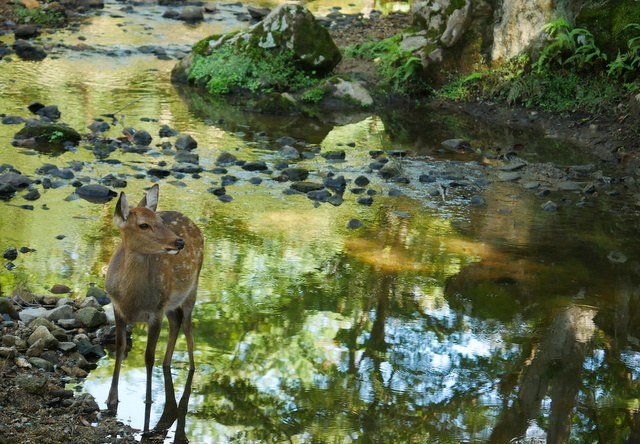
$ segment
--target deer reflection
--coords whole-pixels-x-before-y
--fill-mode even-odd
[[[162,414],[153,430],[149,431],[150,422],[151,404],[147,402],[145,410],[144,432],[140,442],[149,444],[164,443],[166,439],[170,427],[177,421],[177,426],[174,437],[173,443],[188,443],[185,431],[186,418],[194,373],[194,369],[190,369],[185,383],[184,390],[179,402],[176,402],[173,380],[170,367],[163,365],[163,370],[165,394],[165,402]]]

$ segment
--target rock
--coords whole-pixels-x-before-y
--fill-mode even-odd
[[[343,104],[359,108],[364,108],[372,106],[374,104],[374,100],[369,92],[363,85],[356,81],[340,76],[334,76],[326,81],[322,86],[333,99],[338,100]]]
[[[286,168],[282,170],[282,176],[285,176],[289,180],[297,182],[305,181],[309,175],[309,171],[305,168]]]
[[[55,371],[54,370],[54,365],[50,362],[45,359],[44,359],[37,357],[31,357],[28,361],[35,367],[39,368],[44,371],[49,372]]]
[[[43,48],[38,46],[33,45],[27,41],[22,39],[18,39],[13,43],[12,47],[16,54],[21,58],[25,60],[29,60],[36,61],[42,60],[47,57],[47,54]]]
[[[441,146],[447,150],[452,152],[459,153],[468,152],[472,151],[469,140],[457,138],[458,139],[449,139],[441,142]]]
[[[242,164],[242,169],[248,171],[263,171],[268,169],[268,167],[265,162],[261,161],[253,161],[251,162],[246,162],[243,166]]]
[[[337,194],[336,194],[334,195],[333,195],[326,200],[326,202],[334,206],[340,206],[343,202],[344,204],[344,199],[341,195]]]
[[[199,162],[199,155],[194,153],[183,151],[181,151],[176,154],[175,159],[178,162],[196,164],[200,163]]]
[[[343,160],[346,158],[346,154],[344,150],[338,150],[334,151],[331,151],[324,153],[321,154],[322,157],[329,160]]]
[[[71,289],[67,286],[62,284],[54,284],[50,290],[51,293],[56,294],[62,294],[71,293]]]
[[[50,332],[56,328],[55,324],[51,321],[44,317],[40,318],[38,318],[31,321],[28,325],[30,328],[35,329],[40,326],[44,326]]]
[[[133,140],[136,145],[141,146],[145,146],[145,147],[150,145],[152,141],[152,137],[147,130],[139,130],[134,132],[133,136]]]
[[[78,347],[77,346],[75,342],[67,341],[62,341],[58,343],[58,349],[64,352],[69,352],[74,350]]]
[[[72,307],[68,305],[64,305],[49,311],[46,316],[46,319],[51,320],[49,321],[55,322],[59,321],[63,319],[73,318],[74,311]]]
[[[14,305],[9,298],[0,297],[0,315],[8,315],[12,319],[16,320],[20,319],[19,315]]]
[[[92,344],[88,341],[81,340],[83,341],[77,341],[76,345],[79,353],[88,359],[92,360],[96,360],[106,356],[106,354],[101,346]]]
[[[79,310],[75,313],[75,318],[79,320],[85,327],[90,328],[94,328],[99,326],[105,323],[107,319],[105,313],[96,309],[92,307],[87,307]]]
[[[502,172],[497,174],[497,177],[502,180],[508,182],[514,182],[518,180],[522,177],[520,173],[516,172]]]
[[[11,172],[4,173],[0,178],[0,183],[5,184],[12,186],[15,190],[26,188],[34,182],[27,177],[21,174],[15,172],[9,171]]]
[[[159,137],[163,138],[168,137],[173,137],[179,135],[179,132],[170,128],[168,125],[164,124],[165,125],[162,125],[159,131]]]
[[[198,144],[196,140],[192,136],[188,134],[181,134],[176,140],[175,145],[177,149],[184,150],[193,150],[197,148]]]
[[[372,205],[374,201],[372,197],[370,196],[360,196],[359,198],[358,196],[357,202],[358,204],[366,206],[370,206]]]
[[[88,299],[92,299],[96,301],[101,306],[105,305],[110,303],[110,297],[106,291],[98,287],[94,286],[90,286],[87,291],[85,298]]]
[[[291,159],[300,158],[300,154],[297,149],[289,145],[285,145],[278,150],[278,154],[282,157],[286,159]]]
[[[255,20],[259,21],[263,19],[271,12],[271,8],[260,8],[252,5],[248,5],[247,9],[252,19]]]
[[[346,181],[344,175],[339,175],[341,176],[327,178],[324,182],[325,187],[340,192],[344,191],[346,187]]]
[[[104,203],[109,201],[118,195],[116,192],[105,186],[100,184],[91,184],[87,185],[84,185],[76,189],[76,193],[83,199],[93,203]]]
[[[310,191],[306,194],[308,198],[314,201],[323,202],[327,202],[330,197],[331,199],[332,193],[327,190],[312,190],[314,191]]]
[[[296,191],[303,193],[308,193],[312,191],[317,191],[322,190],[325,188],[323,184],[312,182],[303,181],[301,182],[295,182],[290,185],[290,188]]]
[[[45,348],[55,348],[59,342],[44,325],[39,325],[34,331],[28,338],[27,342],[30,346],[41,339]]]
[[[162,15],[163,18],[174,19],[179,19],[180,13],[180,12],[174,9],[166,9]]]
[[[236,156],[230,153],[224,152],[218,156],[218,157],[215,163],[216,165],[220,166],[224,166],[233,164],[237,162],[238,160]]]
[[[38,26],[34,25],[20,25],[15,29],[14,34],[16,40],[21,39],[27,40],[35,37],[40,34]]]
[[[89,296],[91,297],[85,297],[84,299],[76,301],[76,304],[79,309],[90,307],[95,309],[97,310],[101,310],[102,306],[98,300],[94,297]]]
[[[296,4],[284,4],[277,7],[260,22],[243,31],[218,36],[196,43],[193,51],[172,70],[172,81],[177,82],[191,81],[187,74],[197,53],[206,56],[217,50],[229,48],[232,52],[238,50],[254,60],[272,58],[282,54],[290,54],[289,61],[291,67],[312,75],[321,75],[331,72],[342,58],[341,52],[332,39],[327,29],[322,26],[304,6]],[[265,76],[259,80],[263,90],[277,86],[272,80]],[[196,81],[207,83],[210,78],[203,77]]]
[[[14,347],[0,347],[0,357],[4,358],[15,359],[19,354],[18,350]]]
[[[370,182],[370,181],[366,176],[362,175],[361,175],[357,177],[356,178],[354,181],[355,184],[360,187],[364,187],[368,185]]]
[[[35,319],[42,317],[46,317],[48,310],[43,307],[35,307],[31,308],[26,308],[20,311],[19,314],[20,320],[27,324],[28,324]]]
[[[485,204],[486,202],[484,198],[478,195],[474,195],[470,200],[470,204],[474,206],[480,206]]]
[[[379,169],[379,173],[382,178],[386,180],[393,180],[404,177],[403,173],[401,169],[397,163],[393,162],[388,162]]]
[[[61,146],[68,143],[69,144],[76,145],[81,141],[82,137],[77,131],[67,126],[60,124],[34,124],[22,128],[14,137],[17,140],[34,139],[38,145],[36,148],[40,146],[46,147],[51,146]]]
[[[556,184],[556,187],[561,190],[570,191],[577,191],[582,189],[582,186],[576,182],[572,181],[561,181]]]
[[[363,227],[364,225],[360,220],[356,219],[352,219],[346,224],[347,228],[353,229],[357,229]]]
[[[558,206],[555,202],[551,201],[547,201],[541,206],[543,210],[550,212],[554,212],[557,211],[558,207]]]
[[[3,253],[3,258],[7,260],[13,261],[13,260],[17,259],[18,255],[18,251],[15,247],[11,247],[6,249],[5,249]]]
[[[61,114],[59,110],[57,105],[50,105],[42,108],[38,110],[35,114],[39,115],[40,116],[46,117],[52,121],[56,121],[61,118]]]
[[[47,378],[45,376],[25,374],[19,374],[14,380],[16,384],[20,389],[33,394],[44,394],[47,382]]]
[[[196,22],[204,20],[203,8],[196,6],[187,6],[181,10],[179,14],[178,19],[188,22]]]
[[[25,350],[28,346],[25,340],[17,336],[11,335],[6,333],[2,338],[2,343],[4,346],[17,348],[15,349],[20,350]]]

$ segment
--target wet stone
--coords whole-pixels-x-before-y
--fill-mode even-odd
[[[322,202],[327,202],[328,200],[332,195],[328,190],[313,190],[315,191],[310,191],[306,193],[308,198],[315,201]]]
[[[291,159],[300,158],[300,154],[297,149],[289,145],[285,145],[278,150],[278,154],[282,157],[286,159]]]
[[[233,164],[238,160],[236,156],[230,153],[228,153],[224,152],[219,155],[215,163],[216,165],[220,166],[224,166]]]
[[[355,185],[356,185],[359,187],[363,187],[367,186],[370,182],[370,181],[366,176],[362,175],[359,175],[354,181]]]
[[[470,200],[470,204],[474,206],[480,206],[485,204],[486,203],[485,199],[478,195],[474,195]]]
[[[353,229],[357,229],[363,227],[364,225],[360,220],[356,219],[352,219],[346,224],[347,228]]]
[[[502,172],[497,174],[497,177],[502,180],[508,182],[514,182],[520,179],[522,176],[520,173],[516,172]]]
[[[304,168],[286,168],[282,170],[282,175],[287,177],[287,179],[295,182],[299,182],[303,181],[307,179],[309,175],[309,171]]]
[[[367,206],[371,206],[373,203],[373,198],[370,196],[361,196],[357,199],[357,203],[361,205]]]
[[[75,314],[75,318],[79,320],[84,326],[90,328],[97,327],[105,323],[107,319],[105,313],[96,309],[92,307],[88,307],[78,310]]]
[[[541,206],[543,210],[550,212],[554,212],[557,211],[558,207],[558,206],[555,202],[551,201],[547,201]]]

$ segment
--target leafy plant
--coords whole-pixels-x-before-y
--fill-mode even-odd
[[[49,142],[54,143],[58,143],[64,139],[65,135],[62,131],[55,130],[50,133],[49,138]]]
[[[304,92],[301,97],[303,101],[311,103],[317,103],[321,101],[324,97],[326,93],[326,90],[319,88],[313,88]]]
[[[30,9],[20,5],[16,5],[14,12],[20,23],[30,23],[47,26],[52,26],[59,23],[60,19],[64,17],[64,13],[62,11],[51,8],[43,9],[45,8],[36,8]]]
[[[235,89],[243,89],[252,92],[262,91],[262,92],[291,90],[292,91],[315,85],[318,80],[295,66],[292,51],[270,52],[266,57],[264,53],[251,55],[238,49],[227,46],[223,46],[207,56],[196,54],[188,73],[189,78],[198,81],[206,81],[206,87],[213,94],[226,94]]]
[[[617,56],[613,61],[607,65],[607,74],[617,78],[625,76],[640,68],[640,35],[627,40],[627,45],[628,51],[621,53],[619,50]],[[633,23],[626,26],[623,30],[631,30],[640,33],[640,24]]]
[[[533,64],[533,68],[539,73],[546,71],[553,65],[568,66],[569,68],[584,69],[588,69],[607,61],[607,55],[599,49],[595,43],[593,35],[588,30],[581,28],[573,28],[569,22],[563,19],[547,23],[542,29],[552,37],[551,43],[544,48],[541,52],[538,60]]]

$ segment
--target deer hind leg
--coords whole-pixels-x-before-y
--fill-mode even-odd
[[[183,320],[183,311],[181,307],[167,312],[166,313],[169,323],[169,332],[165,354],[163,363],[163,367],[168,367],[170,366],[178,335],[180,326]]]
[[[114,413],[117,411],[118,401],[118,384],[120,371],[123,358],[126,351],[127,340],[126,337],[126,321],[118,314],[117,310],[114,310],[115,322],[116,358],[111,386],[106,403],[108,410]]]

